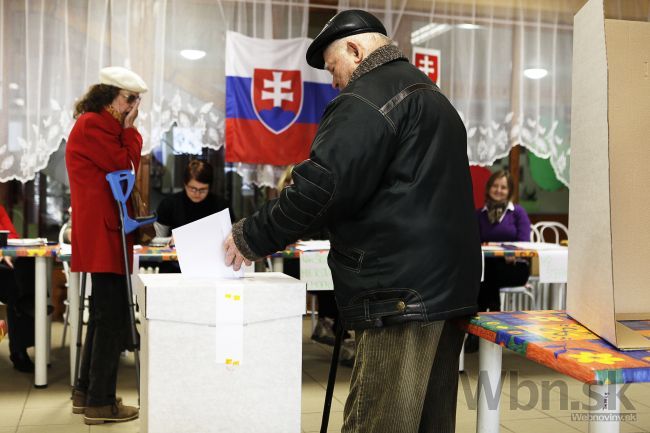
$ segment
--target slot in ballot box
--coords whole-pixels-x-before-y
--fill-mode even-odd
[[[241,433],[247,432],[286,433],[300,432],[301,400],[302,318],[305,308],[306,284],[281,273],[254,273],[240,279],[191,278],[180,274],[144,274],[137,277],[136,291],[141,314],[141,425],[144,433],[194,433],[198,432]],[[217,348],[217,332],[221,324],[217,317],[217,296],[225,296],[233,290],[241,295],[243,312],[243,331],[238,335],[242,359],[238,365],[224,363],[217,355],[224,347]],[[237,341],[223,343],[236,345]]]

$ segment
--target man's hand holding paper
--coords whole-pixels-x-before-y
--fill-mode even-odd
[[[237,262],[232,259],[228,262],[227,251],[223,250],[226,240],[230,238],[231,226],[229,211],[227,209],[172,230],[178,258],[182,273],[192,276],[226,278],[239,278],[243,276],[241,268],[242,259],[232,270],[228,267]]]
[[[224,243],[225,255],[225,262],[226,266],[232,266],[234,271],[239,271],[243,262],[246,266],[250,266],[252,262],[244,257],[238,249],[233,239],[232,232],[227,237]]]

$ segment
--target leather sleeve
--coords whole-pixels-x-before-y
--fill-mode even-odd
[[[297,165],[293,171],[294,184],[284,189],[278,199],[268,202],[255,214],[239,223],[241,230],[233,230],[233,236],[241,252],[251,260],[268,255],[299,239],[306,233],[314,231],[351,217],[360,210],[376,189],[394,153],[397,142],[392,124],[380,113],[379,109],[364,99],[351,94],[340,94],[328,107],[322,119],[310,153],[310,158]]]

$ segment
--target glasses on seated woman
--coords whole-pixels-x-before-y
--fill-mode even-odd
[[[206,195],[209,191],[209,186],[201,187],[196,187],[206,185],[199,182],[195,180],[191,180],[192,185],[188,184],[185,185],[186,191],[190,194],[202,196],[202,195]]]

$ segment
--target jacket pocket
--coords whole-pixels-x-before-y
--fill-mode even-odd
[[[342,267],[353,272],[358,273],[360,272],[365,252],[361,250],[353,248],[347,249],[342,249],[339,247],[335,248],[331,247],[330,251],[333,260]]]

